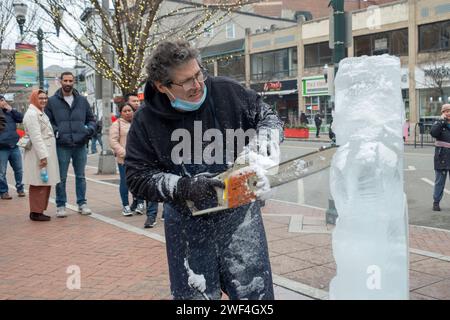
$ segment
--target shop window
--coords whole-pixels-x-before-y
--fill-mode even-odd
[[[279,80],[291,76],[296,76],[297,62],[296,64],[297,56],[297,52],[292,48],[285,49],[255,54],[251,55],[251,79],[256,81]]]
[[[305,45],[304,49],[305,55],[305,67],[324,66],[322,65],[328,64],[332,62],[332,52],[329,46],[329,42],[323,42],[308,45]]]
[[[445,21],[441,22],[424,25],[419,26],[419,51],[421,52],[443,50],[449,50],[450,30],[450,21]]]
[[[318,60],[319,60],[318,57],[317,47],[314,45],[306,45],[304,49],[305,61],[305,67],[314,66],[319,65]]]
[[[392,32],[392,39],[391,37],[392,42],[391,49],[392,47],[391,53],[394,55],[400,56],[404,56],[408,55],[408,31],[407,29],[403,29],[401,30],[397,30]]]
[[[245,81],[245,60],[244,56],[238,56],[236,57],[232,57],[221,60],[218,63],[218,76],[225,76],[233,78],[238,81]]]
[[[354,38],[354,52],[355,56],[372,55],[379,55],[387,53],[393,55],[401,56],[408,55],[408,29],[400,29],[387,32],[380,33],[361,36]]]
[[[318,43],[319,55],[319,64],[320,66],[331,63],[332,61],[332,51],[329,47],[329,43],[328,42]]]

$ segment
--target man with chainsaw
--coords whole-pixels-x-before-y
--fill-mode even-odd
[[[193,215],[193,208],[200,210],[218,206],[217,190],[225,188],[224,182],[215,176],[228,170],[238,156],[245,163],[251,153],[264,157],[269,157],[278,151],[282,136],[282,123],[274,111],[253,91],[228,78],[208,76],[201,66],[197,50],[191,47],[187,41],[162,42],[148,59],[146,69],[148,76],[144,94],[144,106],[137,111],[129,132],[125,162],[127,183],[132,193],[149,201],[164,202],[166,246],[173,299],[220,299],[223,291],[231,299],[274,300],[272,279],[266,238],[260,210],[261,203],[259,199],[238,207],[201,215]],[[262,142],[266,148],[257,148],[260,144],[254,136],[247,140],[244,148],[240,148],[234,139],[230,142],[226,134],[229,130],[262,132],[268,130],[277,132],[276,141]],[[212,140],[222,148],[232,147],[235,157],[227,162],[229,153],[217,148],[211,151],[208,147]],[[264,190],[264,179],[259,175],[258,187]],[[180,153],[180,139],[184,147]],[[207,155],[215,159],[213,163]]]

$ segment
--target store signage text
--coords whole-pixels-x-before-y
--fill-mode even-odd
[[[282,83],[279,81],[275,82],[266,82],[264,85],[264,91],[280,91],[282,87]]]
[[[323,76],[318,76],[316,77],[312,77],[304,78],[302,79],[303,85],[303,96],[310,96],[327,95],[328,93],[328,85]]]

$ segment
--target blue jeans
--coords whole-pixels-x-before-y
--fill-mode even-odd
[[[155,217],[157,216],[158,206],[158,202],[153,202],[147,201],[146,203],[147,209],[146,213],[147,217],[151,217],[151,216]]]
[[[188,212],[181,212],[170,204],[164,202],[166,248],[168,261],[171,290],[174,299],[203,299],[202,295],[195,289],[189,286],[188,281],[189,276],[185,262],[194,273],[204,275],[206,282],[206,293],[210,299],[220,299],[222,290],[232,299],[269,300],[274,300],[272,277],[267,244],[259,203],[255,202],[249,205],[216,213],[197,216],[193,216]]]
[[[97,151],[97,147],[96,149],[97,140],[100,145],[102,150],[103,150],[103,146],[101,138],[101,136],[99,140],[95,135],[91,140],[91,151],[92,153],[96,153]]]
[[[440,202],[443,196],[444,186],[445,188],[445,183],[447,175],[448,170],[435,170],[435,183],[433,195],[433,200],[438,203]]]
[[[120,179],[119,190],[120,196],[121,198],[122,206],[127,206],[129,205],[129,201],[128,196],[129,191],[126,183],[125,168],[123,164],[118,164],[118,167]]]
[[[56,203],[57,207],[64,207],[67,201],[66,188],[67,175],[70,161],[72,158],[72,165],[74,170],[76,182],[75,180],[77,203],[79,206],[86,203],[86,189],[85,168],[87,160],[87,151],[85,145],[78,147],[63,147],[57,146],[57,151],[61,182],[56,185]]]
[[[0,149],[0,195],[4,194],[4,193],[8,192],[8,186],[6,176],[7,167],[8,161],[13,169],[16,185],[15,185],[17,192],[24,192],[24,187],[22,182],[23,174],[22,159],[20,150],[17,146],[11,149]]]

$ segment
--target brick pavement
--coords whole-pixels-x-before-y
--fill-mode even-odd
[[[164,235],[163,222],[159,221],[155,228],[148,230],[141,229],[146,216],[122,217],[118,186],[104,181],[116,180],[118,176],[97,176],[93,168],[87,169],[88,182],[88,204],[98,215],[142,231],[144,236],[89,217],[72,214],[66,219],[53,218],[51,222],[38,226],[27,219],[28,198],[0,202],[0,236],[5,252],[0,258],[0,298],[125,299],[165,299],[170,298],[165,250],[162,242],[155,240]],[[311,222],[323,220],[324,209],[296,205],[277,201],[268,201],[263,213],[278,298],[304,299],[305,295],[315,298],[326,298],[329,283],[335,274],[336,268],[331,248],[331,228],[324,233],[306,232],[288,232],[292,216],[301,215]],[[410,277],[411,299],[450,299],[450,232],[410,225]],[[65,270],[71,265],[80,265],[84,290],[68,290],[65,285],[68,275]],[[74,204],[74,179],[70,175],[67,183],[69,203]],[[39,251],[28,241],[29,239],[39,246]],[[297,296],[291,291],[284,291],[281,287],[297,291]],[[55,210],[53,206],[49,213],[54,216]]]

